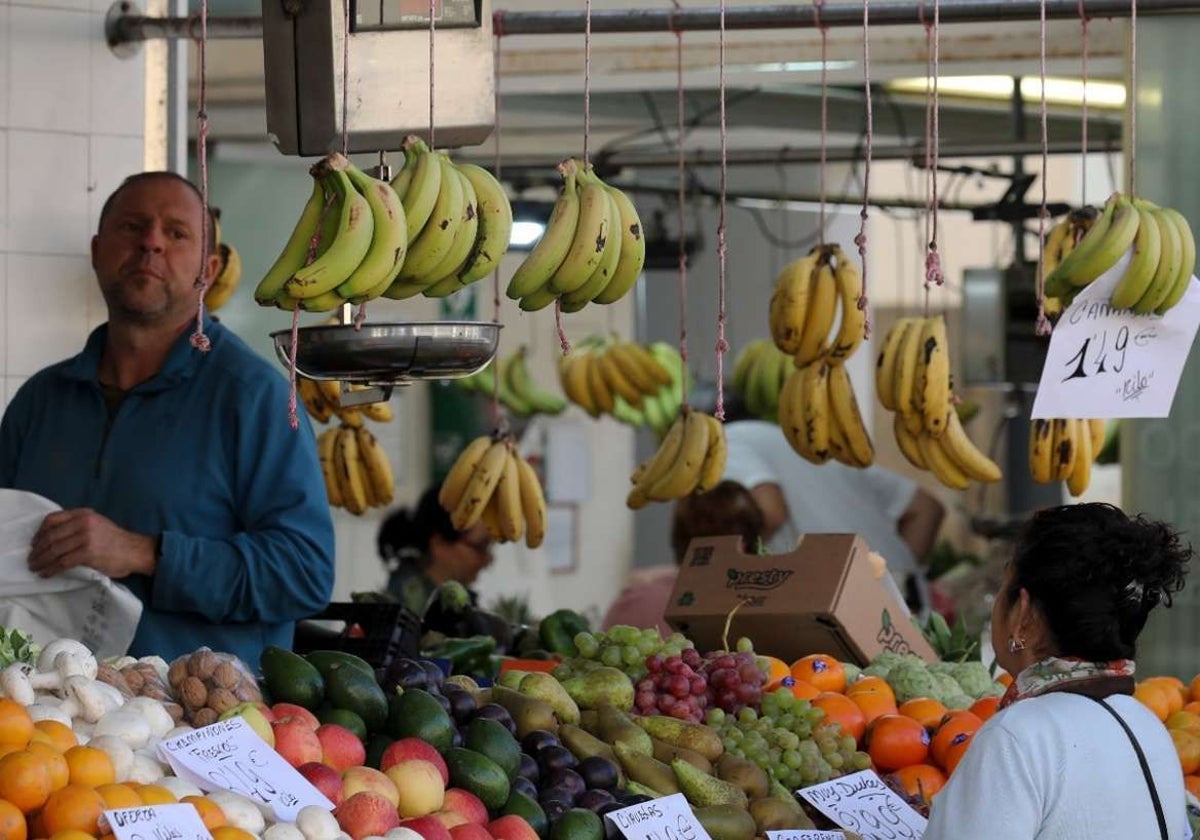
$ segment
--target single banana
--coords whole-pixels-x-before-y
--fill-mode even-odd
[[[838,287],[827,257],[822,257],[815,271],[800,347],[795,356],[797,365],[802,367],[824,357],[829,348],[829,337],[836,313],[838,297]]]
[[[1089,486],[1093,461],[1098,451],[1093,449],[1092,436],[1089,429],[1080,429],[1080,433],[1076,435],[1075,440],[1078,449],[1071,472],[1067,478],[1067,487],[1072,497],[1077,497],[1083,494]],[[1074,421],[1081,426],[1092,422],[1087,420]]]
[[[355,515],[362,515],[368,509],[368,498],[365,483],[366,478],[359,458],[357,440],[354,430],[348,427],[343,427],[338,430],[334,452],[335,456],[334,462],[343,499],[343,507],[349,512]]]
[[[1169,208],[1162,208],[1160,212],[1174,225],[1180,236],[1183,256],[1182,263],[1174,285],[1164,300],[1154,309],[1155,313],[1161,315],[1173,308],[1183,297],[1189,286],[1195,269],[1197,250],[1193,233],[1187,220],[1179,212]]]
[[[589,371],[592,361],[590,353],[577,352],[560,358],[559,365],[560,384],[568,399],[575,403],[593,418],[600,413],[590,389],[590,380]]]
[[[562,264],[571,248],[580,217],[580,204],[577,186],[578,165],[572,159],[559,163],[558,170],[563,179],[563,185],[541,238],[516,270],[506,289],[506,295],[513,300],[525,298],[544,288]],[[551,290],[551,301],[555,298]]]
[[[518,457],[509,443],[507,454],[500,479],[494,493],[498,522],[503,541],[512,542],[522,539],[525,532],[525,523],[522,507]]]
[[[407,236],[403,205],[399,197],[388,183],[369,176],[338,153],[333,158],[344,168],[352,184],[366,200],[373,216],[373,234],[370,248],[354,272],[335,289],[346,300],[376,292],[382,295],[402,269],[407,251]]]
[[[1094,459],[1100,452],[1103,448],[1106,437],[1106,421],[1102,419],[1091,419],[1086,421],[1088,425],[1088,429],[1090,441],[1090,449]]]
[[[709,428],[707,448],[696,489],[700,493],[707,493],[719,484],[724,475],[727,457],[727,443],[723,424],[712,415],[701,414]]]
[[[928,465],[929,469],[942,484],[952,489],[959,490],[966,490],[970,484],[970,480],[960,467],[950,457],[943,449],[938,440],[931,437],[922,430],[916,436],[917,443],[923,458]]]
[[[491,538],[495,542],[504,542],[504,534],[500,524],[499,507],[499,501],[498,494],[494,493],[491,498],[484,507],[481,519]]]
[[[447,157],[440,153],[433,153],[443,170],[438,197],[429,220],[415,241],[410,241],[408,254],[396,282],[404,282],[426,288],[441,280],[445,275],[435,275],[433,271],[440,269],[442,261],[455,245],[457,234],[467,218],[467,197],[463,188],[464,179],[460,177]]]
[[[647,425],[661,437],[670,424],[672,415],[663,405],[660,398],[656,395],[644,399],[642,408],[643,416]]]
[[[803,341],[814,272],[819,251],[815,250],[809,254],[786,265],[777,277],[768,308],[768,325],[773,342],[780,351],[792,357],[800,351]]]
[[[1129,309],[1140,301],[1155,278],[1162,255],[1162,235],[1152,209],[1135,205],[1133,211],[1138,218],[1138,225],[1133,243],[1133,256],[1110,296],[1110,304],[1117,309]]]
[[[1045,419],[1036,419],[1032,421],[1029,439],[1029,457],[1031,478],[1037,483],[1048,483],[1053,480],[1052,462],[1053,458],[1054,428],[1054,421]]]
[[[553,303],[558,298],[557,294],[548,284],[536,290],[525,296],[520,298],[519,307],[522,311],[532,312],[541,310]]]
[[[498,266],[501,259],[508,250],[513,222],[512,208],[504,188],[490,172],[474,164],[458,164],[458,171],[470,182],[477,198],[478,231],[474,246],[458,276],[459,284],[466,286],[488,275]]]
[[[608,208],[607,234],[604,247],[597,265],[585,283],[572,292],[562,294],[562,311],[570,313],[579,311],[590,301],[605,290],[613,278],[620,256],[622,238],[616,234],[620,224],[620,216],[615,199],[609,191],[605,188],[604,195]]]
[[[525,522],[525,540],[528,548],[535,549],[542,544],[546,531],[547,520],[546,505],[541,485],[533,466],[518,454],[516,459],[519,471],[520,495],[522,512]]]
[[[527,362],[528,349],[523,345],[512,355],[512,361],[505,370],[504,380],[509,391],[515,394],[527,404],[533,413],[557,415],[566,409],[566,401],[561,396],[544,390],[535,383],[528,369]]]
[[[859,308],[859,301],[862,295],[863,281],[859,269],[840,247],[835,245],[833,249],[833,255],[836,262],[834,277],[837,285],[841,311],[841,320],[837,335],[829,352],[829,358],[832,363],[840,363],[851,357],[865,338],[866,310]]]
[[[318,436],[317,443],[318,453],[329,503],[333,507],[342,507],[344,502],[336,469],[335,446],[339,430],[335,428],[328,428]]]
[[[458,180],[463,196],[463,207],[461,220],[450,248],[443,257],[429,272],[429,276],[437,278],[432,286],[447,280],[455,290],[463,286],[458,280],[458,274],[465,265],[475,244],[479,227],[478,201],[472,182],[457,169],[455,165],[447,160],[448,173]]]
[[[615,404],[615,395],[605,378],[602,365],[602,354],[594,353],[589,356],[586,369],[587,375],[587,386],[596,409],[601,413],[611,414]]]
[[[327,312],[335,310],[347,302],[335,289],[314,297],[297,299],[296,304],[301,310],[309,312]]]
[[[1053,431],[1051,469],[1054,481],[1065,481],[1073,469],[1077,454],[1077,433],[1078,421],[1074,419],[1054,419],[1053,424]]]
[[[317,383],[306,377],[297,375],[296,380],[297,393],[303,402],[307,411],[317,422],[322,424],[327,423],[334,413],[333,407],[325,400]]]
[[[337,231],[327,250],[312,262],[295,271],[285,285],[285,291],[292,297],[301,300],[318,297],[333,291],[356,270],[371,246],[374,228],[373,215],[366,199],[358,193],[345,171],[334,169],[324,160],[316,165],[324,166],[327,173],[323,177],[339,197],[341,209]]]
[[[658,449],[645,466],[635,484],[634,490],[640,490],[648,501],[648,491],[666,476],[680,456],[685,436],[686,418],[681,413],[673,422]]]
[[[795,369],[785,382],[779,395],[777,419],[780,427],[793,450],[809,461],[816,459],[809,449],[801,408],[803,400],[803,386],[806,374],[804,369]]]
[[[683,439],[678,456],[661,478],[648,488],[647,494],[652,500],[663,501],[681,498],[695,491],[700,479],[708,449],[708,443],[711,431],[703,413],[698,411],[688,411],[684,419]]]
[[[476,464],[474,470],[458,503],[451,512],[451,524],[459,531],[467,530],[479,521],[485,506],[489,501],[497,486],[503,473],[508,454],[507,442],[501,440],[493,443]]]
[[[635,355],[640,359],[640,363],[660,387],[670,386],[674,383],[675,379],[670,369],[655,353],[639,344],[632,342],[627,342],[625,346],[629,352]],[[677,370],[681,363],[678,352],[668,346],[672,362]]]
[[[1046,277],[1058,266],[1065,255],[1064,248],[1068,242],[1073,242],[1071,235],[1071,225],[1069,219],[1064,219],[1052,227],[1048,234],[1043,248],[1042,267],[1042,276]]]
[[[599,370],[602,379],[610,392],[618,396],[631,406],[640,409],[643,402],[643,392],[624,372],[613,356],[610,348],[601,351],[596,355],[594,363]]]
[[[561,295],[575,291],[585,284],[592,275],[600,261],[609,238],[610,203],[607,190],[595,175],[584,168],[577,176],[580,209],[578,223],[568,252],[558,268],[549,279],[549,285]]]
[[[932,437],[939,438],[946,428],[946,418],[950,408],[950,374],[945,320],[943,316],[937,315],[925,319],[922,325],[919,353],[919,368],[921,376],[917,384],[921,394],[920,407],[924,420],[924,429]]]
[[[615,341],[607,349],[606,354],[625,379],[629,381],[640,393],[648,396],[653,394],[670,381],[669,374],[653,356],[633,342]],[[659,378],[657,372],[661,372],[667,382]]]
[[[923,454],[919,444],[917,435],[910,430],[900,414],[895,414],[893,418],[894,437],[902,454],[911,465],[920,470],[929,470],[929,465]]]
[[[424,229],[432,215],[441,193],[442,181],[445,171],[441,163],[441,158],[418,137],[409,136],[404,143],[405,166],[392,182],[392,186],[402,200],[406,223],[406,241],[411,248]]]
[[[219,309],[232,297],[240,283],[242,272],[242,264],[240,255],[236,248],[222,241],[218,247],[221,262],[219,271],[204,296],[204,304],[206,309],[211,312]]]
[[[830,408],[833,418],[832,426],[837,428],[849,454],[855,463],[864,467],[871,465],[874,459],[874,449],[860,412],[852,383],[843,365],[831,365],[829,373],[828,386]]]
[[[949,408],[945,425],[945,433],[935,442],[969,479],[979,482],[998,482],[1002,476],[999,466],[985,454],[979,450],[966,434],[957,413]]]
[[[366,427],[355,430],[360,458],[377,507],[390,505],[394,498],[394,475],[386,453],[374,435]]]
[[[1077,264],[1068,278],[1073,286],[1078,287],[1086,286],[1111,268],[1130,248],[1138,231],[1140,219],[1138,211],[1126,196],[1118,194],[1118,202],[1113,212],[1111,222],[1105,236],[1087,259]]]
[[[364,426],[364,414],[356,407],[346,407],[342,408],[338,408],[335,412],[342,424],[355,430]]]
[[[1135,313],[1146,314],[1154,311],[1168,296],[1178,276],[1183,260],[1182,239],[1176,226],[1159,210],[1154,210],[1149,213],[1153,222],[1158,227],[1161,244],[1161,254],[1158,264],[1146,290],[1132,308]]]
[[[896,391],[895,375],[899,353],[905,334],[914,319],[901,317],[892,327],[885,336],[883,344],[876,361],[875,381],[877,397],[884,408],[890,411],[896,411],[895,395]]]
[[[312,241],[320,232],[327,202],[324,183],[320,178],[314,177],[313,191],[305,205],[300,217],[283,250],[259,283],[254,292],[255,301],[261,306],[272,306],[294,273],[306,265]]]
[[[438,500],[443,509],[452,510],[458,505],[474,472],[475,468],[492,444],[491,438],[485,435],[473,439],[458,457],[443,481],[439,491]]]
[[[748,383],[751,370],[755,367],[763,353],[766,344],[765,340],[756,340],[748,343],[736,358],[732,375],[732,388],[745,398],[748,390]]]
[[[394,411],[386,401],[364,404],[357,407],[369,419],[378,423],[385,423],[392,422],[395,417]],[[359,386],[351,386],[351,390],[358,390]]]
[[[625,193],[615,187],[606,186],[618,209],[619,237],[620,256],[612,275],[612,279],[603,290],[591,299],[598,304],[612,304],[624,297],[634,285],[641,275],[646,256],[646,245],[644,231],[640,218],[635,206]]]
[[[896,412],[901,415],[914,433],[924,427],[924,419],[918,408],[917,401],[921,395],[916,388],[918,367],[920,363],[924,327],[922,319],[913,319],[905,331],[902,344],[896,357],[896,366],[893,378],[895,390],[893,398]]]
[[[826,462],[829,457],[829,429],[831,418],[830,413],[828,379],[830,366],[821,360],[811,364],[802,370],[806,371],[802,386],[802,396],[801,415],[804,426],[803,432],[807,440],[807,447],[812,456],[811,461],[820,464]]]

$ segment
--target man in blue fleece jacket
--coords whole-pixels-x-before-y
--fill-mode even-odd
[[[19,389],[0,422],[0,486],[32,491],[58,503],[64,510],[47,516],[33,540],[28,566],[44,577],[84,564],[126,584],[145,604],[130,654],[175,657],[204,645],[236,654],[254,668],[265,645],[291,646],[295,620],[318,612],[329,602],[333,581],[334,534],[312,430],[306,421],[295,432],[288,427],[286,379],[220,323],[203,320],[212,349],[201,353],[188,340],[196,309],[194,282],[201,272],[203,205],[194,185],[171,172],[133,175],[107,200],[92,245],[92,264],[107,305],[109,321],[91,334],[81,354],[40,371]],[[204,276],[211,282],[220,261],[210,243]]]

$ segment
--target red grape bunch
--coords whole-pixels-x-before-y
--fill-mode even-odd
[[[682,651],[680,655],[665,657],[658,653],[646,658],[647,675],[636,684],[635,712],[644,716],[660,714],[691,722],[701,723],[710,701],[710,692],[708,680],[701,670],[704,663],[696,649],[689,648]]]

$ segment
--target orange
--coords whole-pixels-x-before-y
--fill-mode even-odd
[[[76,746],[67,750],[64,756],[70,769],[70,783],[94,787],[115,782],[115,769],[107,753],[97,748],[85,746]]]
[[[1185,704],[1182,710],[1188,712],[1195,714],[1200,714],[1200,701],[1193,701]]]
[[[255,836],[241,829],[236,828],[232,826],[226,825],[212,830],[213,840],[255,840]]]
[[[847,695],[852,702],[862,711],[867,726],[877,718],[889,714],[897,714],[898,710],[893,700],[887,695],[881,692],[865,691]]]
[[[25,818],[21,811],[10,802],[0,799],[0,837],[4,840],[26,840],[28,832]]]
[[[940,769],[930,764],[917,764],[902,768],[894,772],[892,776],[904,789],[910,796],[922,798],[927,805],[946,783],[946,777]]]
[[[1172,677],[1159,676],[1147,678],[1143,682],[1161,687],[1168,699],[1170,712],[1180,711],[1190,698],[1190,692],[1179,679]]]
[[[144,804],[141,798],[130,785],[118,783],[99,785],[95,790],[101,795],[107,809],[113,809],[139,807]]]
[[[206,827],[211,831],[227,824],[225,815],[218,805],[204,796],[183,796],[180,803],[188,803],[193,805],[199,813],[202,821]]]
[[[1165,722],[1167,728],[1170,730],[1178,729],[1191,732],[1195,734],[1200,734],[1200,716],[1185,709],[1171,714]]]
[[[929,754],[930,735],[921,724],[910,718],[898,714],[879,717],[869,727],[866,734],[867,751],[872,761],[878,769],[889,771],[924,762]]]
[[[881,677],[870,676],[861,678],[848,686],[845,693],[850,696],[862,693],[873,693],[885,695],[893,706],[896,701],[894,692],[890,685]]]
[[[817,697],[821,692],[812,684],[802,680],[798,680],[790,676],[784,678],[777,684],[767,690],[774,690],[785,689],[790,690],[797,699],[811,700]]]
[[[45,805],[42,814],[44,827],[49,836],[64,830],[75,829],[94,836],[99,834],[99,819],[105,807],[104,801],[100,794],[90,787],[77,784],[71,784],[64,788],[51,794]]]
[[[52,792],[52,779],[44,761],[40,756],[24,751],[17,751],[0,758],[0,799],[6,799],[27,814],[43,806]]]
[[[95,840],[95,836],[79,830],[73,829],[67,829],[55,833],[48,840]]]
[[[1199,674],[1193,678],[1189,686],[1189,699],[1192,701],[1200,702],[1200,674]]]
[[[34,724],[27,710],[20,704],[9,698],[0,698],[0,746],[14,746],[18,748],[23,748],[27,745],[34,730]]]
[[[1196,775],[1189,775],[1184,777],[1185,789],[1194,796],[1200,797],[1200,776]]]
[[[52,720],[43,720],[35,723],[31,740],[47,743],[61,753],[72,747],[77,745],[78,741],[73,731],[67,726],[58,721]]]
[[[843,692],[846,686],[846,675],[843,667],[839,661],[832,657],[825,654],[813,654],[799,659],[791,665],[791,676],[800,681],[808,682],[821,691],[836,692]]]
[[[948,713],[934,731],[931,743],[931,755],[935,763],[945,768],[948,754],[951,747],[963,742],[981,728],[983,723],[977,716],[968,711],[953,711]]]
[[[141,798],[145,805],[175,804],[179,801],[168,789],[159,785],[150,784],[135,786],[135,791]]]
[[[790,669],[786,662],[776,657],[770,656],[759,657],[760,665],[764,660],[767,664],[767,684],[774,684],[786,677],[790,676]]]
[[[832,692],[823,692],[811,702],[813,706],[822,709],[825,713],[825,720],[837,723],[845,733],[854,737],[857,742],[862,739],[866,726],[866,721],[863,712],[855,702],[844,695]]]
[[[996,676],[995,681],[1004,687],[1007,688],[1013,683],[1013,676],[1005,672],[1001,672]]]
[[[1157,716],[1160,721],[1165,721],[1171,713],[1171,699],[1166,690],[1162,685],[1145,681],[1137,684],[1134,690],[1134,697],[1145,705]]]
[[[1174,744],[1184,775],[1191,775],[1200,769],[1200,737],[1192,732],[1181,730],[1171,730],[1169,733]]]
[[[50,776],[52,791],[59,790],[66,786],[69,782],[69,767],[65,757],[48,744],[40,742],[31,742],[26,751],[41,757]]]
[[[939,701],[926,697],[912,698],[899,706],[898,713],[917,721],[928,730],[932,731],[939,725],[949,710]]]
[[[992,717],[998,710],[998,706],[1001,698],[997,697],[983,697],[978,700],[970,707],[969,711],[974,714],[982,721],[986,721]]]
[[[963,736],[963,739],[952,744],[946,751],[942,765],[947,777],[951,776],[968,749],[974,737],[974,733],[968,733]]]

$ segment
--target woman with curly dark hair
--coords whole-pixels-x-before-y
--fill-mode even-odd
[[[1169,525],[1142,517],[1131,517],[1109,504],[1084,504],[1047,509],[1033,515],[1018,543],[992,611],[992,638],[999,664],[1016,677],[996,714],[978,731],[946,787],[934,799],[925,840],[1073,840],[1182,840],[1190,836],[1181,771],[1171,738],[1154,715],[1133,697],[1136,641],[1152,611],[1182,589],[1192,550]]]

